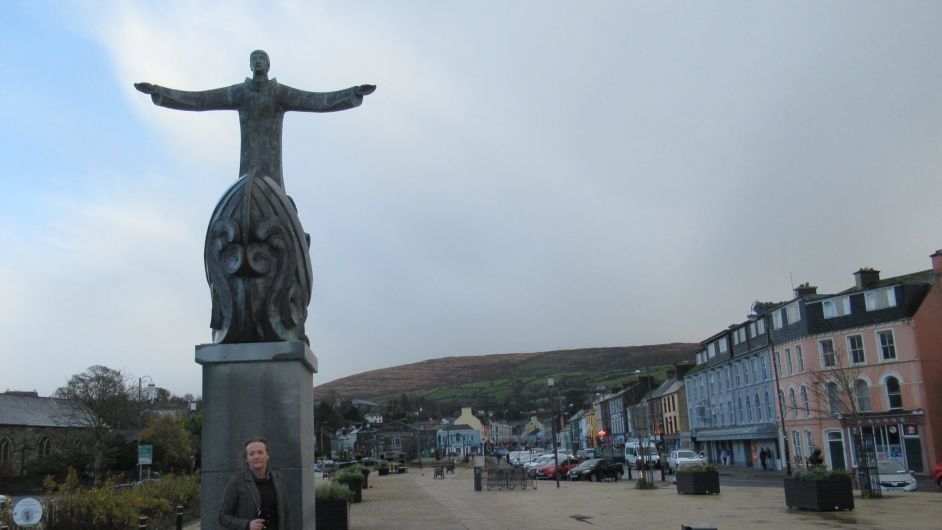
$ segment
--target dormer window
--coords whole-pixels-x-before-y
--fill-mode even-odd
[[[897,306],[896,302],[895,289],[891,287],[868,291],[864,295],[865,297],[866,311],[873,311]]]

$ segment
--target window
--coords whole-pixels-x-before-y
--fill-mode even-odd
[[[768,391],[766,391],[764,396],[765,400],[765,404],[767,416],[770,422],[774,420],[771,402],[770,399],[770,395]]]
[[[811,430],[805,430],[806,438],[806,444],[807,450],[809,455],[813,454],[814,450],[814,446],[812,434]]]
[[[776,330],[783,328],[783,314],[782,310],[777,310],[772,313],[773,329]]]
[[[800,345],[795,345],[795,351],[797,362],[799,372],[804,372],[804,366],[802,349]]]
[[[785,309],[788,324],[793,324],[798,322],[801,320],[800,315],[799,301],[795,301],[788,304]]]
[[[897,378],[891,376],[891,377],[886,378],[885,383],[888,401],[890,409],[902,409],[903,407],[900,384]]]
[[[749,370],[748,361],[746,361],[743,365],[743,371],[742,369],[743,375],[743,381],[745,385],[749,385]]]
[[[707,387],[709,395],[710,394],[714,394],[715,392],[715,376],[714,371],[711,371],[708,376]]]
[[[51,449],[51,442],[49,437],[43,437],[40,441],[38,445],[38,453],[40,458],[46,457],[50,455]]]
[[[741,386],[741,366],[738,362],[735,366],[735,379],[736,385],[737,387]]]
[[[871,412],[871,405],[868,384],[863,379],[858,379],[854,384],[854,390],[856,401],[858,412]]]
[[[744,416],[743,411],[743,407],[742,398],[740,397],[738,398],[737,399],[737,422],[742,422]]]
[[[727,350],[727,341],[726,337],[721,337],[718,342],[719,346],[719,349],[720,353],[726,352]]]
[[[779,398],[779,405],[781,411],[782,409],[783,418],[787,413],[787,411],[785,410],[787,406],[785,400],[785,395],[783,390],[779,388],[778,392]]]
[[[840,400],[840,390],[838,384],[835,382],[828,382],[826,387],[830,414],[842,414],[842,406]]]
[[[853,364],[861,364],[865,363],[865,359],[863,341],[861,335],[852,335],[847,337],[848,347],[850,354],[850,362]]]
[[[823,314],[824,318],[831,318],[848,315],[851,313],[850,308],[849,297],[845,296],[843,297],[835,298],[822,301]]]
[[[756,322],[753,322],[749,324],[749,333],[751,338],[755,338],[757,335],[757,327]]]
[[[0,465],[6,465],[12,463],[12,444],[8,438],[4,437],[0,439]]]
[[[758,393],[756,393],[754,397],[754,402],[756,413],[757,421],[762,421],[762,413],[760,401]]]
[[[759,381],[758,376],[758,366],[759,362],[757,357],[754,357],[751,362],[752,366],[752,378],[753,382],[757,382]]]
[[[730,424],[736,423],[735,422],[733,410],[732,401],[727,402],[727,411],[729,419]]]
[[[801,385],[800,392],[802,401],[803,411],[804,416],[806,417],[810,416],[810,407],[807,386]]]
[[[765,321],[761,319],[755,322],[757,335],[760,335],[765,334]]]
[[[830,339],[819,340],[819,349],[822,359],[822,366],[826,368],[834,367],[836,365],[836,361],[833,343],[834,342]]]
[[[747,420],[748,422],[752,422],[753,411],[752,410],[752,403],[748,397],[748,395],[745,400],[746,404]]]
[[[783,374],[781,360],[780,352],[776,351],[774,352],[773,353],[774,359],[776,366],[778,376],[779,375]]]
[[[708,357],[711,358],[715,357],[716,352],[716,348],[715,343],[710,343],[707,348]]]
[[[795,430],[797,431],[793,431],[793,445],[795,452],[795,461],[800,463],[802,460],[801,439],[799,431]]]
[[[768,367],[768,358],[763,356],[761,359],[761,364],[762,374],[763,380],[769,380]]]
[[[791,410],[792,418],[798,418],[798,409],[796,396],[794,388],[789,388],[789,405]]]
[[[886,330],[884,331],[878,331],[877,334],[880,346],[883,361],[884,360],[889,360],[896,359],[896,354],[894,336],[892,330]]]
[[[791,352],[792,351],[788,348],[785,349],[785,354],[787,371],[788,375],[793,375],[793,364]]]
[[[891,287],[865,292],[865,303],[867,312],[896,306],[895,288]]]

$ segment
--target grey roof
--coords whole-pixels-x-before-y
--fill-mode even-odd
[[[46,427],[81,427],[85,425],[75,403],[60,399],[28,396],[4,394],[0,394],[0,425]]]

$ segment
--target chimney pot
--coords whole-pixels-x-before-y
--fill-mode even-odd
[[[933,272],[937,275],[942,275],[942,249],[935,251],[930,257],[931,259]]]
[[[817,286],[812,286],[808,282],[801,284],[797,287],[794,290],[795,297],[803,297],[813,295],[815,295],[817,291]]]
[[[868,289],[877,285],[880,279],[880,271],[872,268],[865,268],[860,269],[854,273],[856,288],[859,289]]]

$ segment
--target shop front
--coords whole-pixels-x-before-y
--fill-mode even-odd
[[[860,417],[859,425],[852,425],[845,419],[845,431],[852,442],[852,450],[850,456],[852,466],[858,467],[858,427],[862,433],[863,443],[873,448],[877,460],[895,460],[907,469],[917,472],[925,472],[925,451],[923,436],[925,423],[923,410],[904,413],[888,413],[870,414]]]

